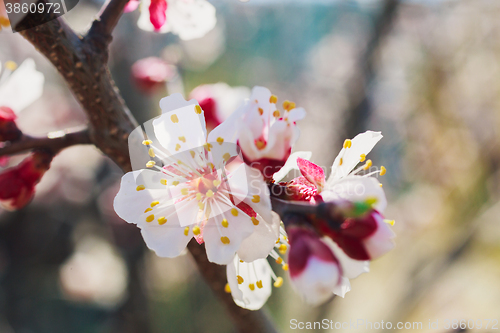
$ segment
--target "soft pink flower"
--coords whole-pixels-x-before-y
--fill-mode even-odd
[[[140,90],[146,93],[150,93],[161,87],[175,75],[175,67],[171,65],[159,58],[155,57],[148,57],[137,61],[132,65],[131,72],[132,78],[134,82]]]

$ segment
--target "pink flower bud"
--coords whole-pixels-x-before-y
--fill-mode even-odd
[[[373,210],[361,217],[355,218],[348,218],[341,224],[340,229],[331,231],[327,233],[349,257],[358,260],[372,260],[381,256],[394,248],[394,243],[392,239],[396,236],[385,222],[382,216],[378,211]]]
[[[167,1],[165,0],[151,0],[150,6],[149,7],[150,19],[151,23],[156,31],[159,31],[163,26],[166,22],[167,18],[166,16],[167,6]]]
[[[34,151],[31,155],[26,158],[18,165],[8,169],[1,173],[0,174],[0,203],[5,209],[14,210],[22,208],[30,202],[35,193],[35,187],[40,181],[42,177],[49,168],[53,155],[45,151]]]
[[[10,108],[6,107],[0,107],[0,142],[6,141],[10,141],[18,139],[22,134],[22,133],[18,128],[15,121],[17,117],[14,112]]]
[[[309,304],[319,304],[324,302],[333,296],[333,292],[342,282],[342,269],[337,259],[329,246],[324,243],[314,231],[301,227],[294,226],[288,228],[287,231],[290,243],[290,249],[288,257],[288,261],[290,276],[294,287],[297,291]]]
[[[156,57],[150,57],[142,59],[135,62],[131,69],[132,78],[134,82],[140,90],[146,93],[151,93],[160,88],[175,75],[175,70],[174,66],[170,65],[161,59]]]

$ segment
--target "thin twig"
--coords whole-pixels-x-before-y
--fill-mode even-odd
[[[97,45],[101,48],[106,48],[112,40],[112,33],[118,22],[128,1],[129,0],[108,0],[103,6],[97,17],[93,22],[87,34],[84,38],[85,40],[105,44],[103,45]]]
[[[82,129],[81,127],[77,129],[70,129],[62,131],[52,132],[44,137],[35,137],[24,135],[18,140],[10,143],[0,149],[0,157],[3,156],[12,155],[26,152],[35,149],[45,149],[51,151],[54,155],[63,149],[73,145],[86,144],[91,144],[89,133],[87,128]]]

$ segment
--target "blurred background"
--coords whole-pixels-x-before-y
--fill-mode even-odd
[[[119,89],[139,123],[159,115],[158,100],[168,93],[180,92],[186,95],[200,84],[225,82],[231,86],[266,86],[282,100],[289,99],[306,109],[308,116],[299,123],[302,133],[294,150],[312,150],[314,163],[329,167],[346,139],[368,129],[382,131],[384,138],[370,155],[375,165],[385,165],[389,172],[381,179],[389,201],[386,218],[395,219],[396,249],[371,264],[371,272],[351,281],[352,289],[344,299],[338,298],[316,309],[304,304],[287,283],[276,289],[265,307],[281,332],[291,332],[289,320],[313,321],[325,318],[341,322],[360,319],[374,322],[423,321],[423,331],[428,331],[428,321],[462,319],[500,319],[500,83],[500,4],[499,0],[401,1],[363,0],[251,0],[245,4],[234,0],[213,0],[217,10],[217,27],[201,39],[182,41],[173,34],[155,34],[137,29],[138,12],[124,14],[115,32],[110,66]],[[145,248],[137,228],[122,221],[114,213],[112,204],[122,172],[92,146],[70,147],[54,159],[50,170],[38,186],[34,203],[17,212],[0,211],[0,333],[233,332],[232,324],[197,272],[189,254],[175,259],[160,258]],[[26,134],[37,135],[85,123],[85,115],[54,68],[18,34],[0,34],[0,62],[33,58],[46,79],[42,98],[19,115],[19,126]],[[131,65],[141,58],[157,56],[175,67],[175,77],[164,87],[145,95],[131,80]],[[83,0],[65,17],[72,27],[83,32],[102,4],[97,1]],[[140,326],[146,317],[150,327]],[[467,331],[488,332],[484,328]]]

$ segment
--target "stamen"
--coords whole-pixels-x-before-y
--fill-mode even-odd
[[[151,204],[151,207],[153,207],[159,204],[161,202],[157,201],[153,201]]]
[[[281,264],[283,261],[284,260],[280,257],[279,257],[275,260],[277,264]]]
[[[150,140],[145,140],[141,142],[143,143],[141,144],[146,145],[151,145],[153,142]]]
[[[277,278],[273,285],[275,286],[273,287],[280,288],[283,284],[283,278],[281,277],[277,277]]]
[[[239,275],[237,275],[237,280],[238,284],[242,284],[244,281],[244,279]]]
[[[146,222],[152,222],[154,219],[154,215],[153,214],[146,217]]]
[[[179,120],[176,114],[175,114],[171,116],[171,121],[174,123],[178,123],[179,121]]]
[[[259,203],[260,201],[260,196],[258,195],[253,195],[253,199],[251,201],[255,203]]]
[[[189,188],[182,188],[181,191],[182,196],[183,195],[187,195],[189,190],[187,189]]]
[[[145,189],[145,186],[144,185],[141,185],[137,186],[136,190],[139,191],[141,191]]]
[[[217,187],[221,184],[221,181],[217,179],[213,181],[213,184],[216,188]]]
[[[231,293],[231,291],[230,287],[228,283],[227,282],[224,289],[226,293]]]
[[[339,161],[339,165],[340,167],[343,163],[343,158],[341,157]]]
[[[282,254],[286,254],[287,248],[288,247],[284,244],[281,244],[279,247],[279,252]]]
[[[11,71],[15,71],[18,67],[18,65],[13,61],[9,61],[5,62],[5,68]],[[9,21],[8,19],[3,23],[7,22],[7,25]],[[5,24],[4,26],[6,26]]]
[[[186,140],[185,136],[182,136],[178,137],[179,141],[183,142],[184,144],[186,141]]]
[[[180,144],[176,144],[175,149],[175,151],[179,151],[181,148]]]
[[[360,157],[360,162],[364,162],[366,158],[366,154],[361,154]]]
[[[289,265],[288,264],[284,264],[283,266],[282,264],[282,268],[284,271],[288,271],[289,267]]]
[[[177,186],[180,182],[176,180],[172,182],[172,185]]]
[[[226,162],[230,159],[231,155],[229,153],[225,153],[223,156],[224,161]]]
[[[154,158],[156,156],[154,151],[153,148],[149,148],[148,153],[150,157]]]
[[[387,170],[386,169],[384,166],[381,166],[380,172],[380,176],[381,176],[385,175]]]
[[[256,286],[252,283],[248,285],[250,286],[249,287],[251,291],[254,291],[255,287]]]
[[[238,210],[236,208],[232,208],[231,210],[231,214],[236,217],[237,215],[238,217]]]
[[[394,226],[395,222],[395,220],[392,220],[384,219],[384,222],[391,225],[392,226]]]
[[[149,161],[146,163],[146,167],[149,168],[153,168],[151,167],[155,166],[156,162],[154,161]]]
[[[260,280],[256,282],[257,287],[260,289],[264,288],[263,287],[263,285],[262,280]]]
[[[280,117],[280,113],[279,110],[276,110],[273,112],[273,116],[277,118]]]
[[[195,112],[196,114],[200,114],[202,113],[202,109],[201,109],[200,105],[195,105]]]
[[[283,109],[288,110],[288,109],[290,105],[290,101],[286,100],[282,103]]]
[[[216,141],[220,144],[218,145],[222,145],[224,141],[225,140],[221,137],[218,137]]]
[[[230,239],[228,237],[224,236],[222,238],[221,236],[221,241],[222,243],[227,245],[228,244],[230,243]]]
[[[276,95],[271,95],[269,101],[270,103],[275,104],[277,103],[278,99]]]
[[[344,142],[343,147],[344,149],[351,148],[352,144],[352,141],[350,139],[346,139]]]
[[[263,111],[264,112],[262,108],[258,108],[258,111],[261,116],[263,115]]]
[[[206,195],[207,198],[209,198],[213,197],[214,193],[212,190],[208,190],[205,195]]]
[[[198,226],[194,226],[192,230],[194,235],[199,235],[201,231],[199,227]]]
[[[221,222],[221,225],[226,228],[228,227],[228,220],[224,218]]]
[[[189,227],[185,227],[184,231],[184,235],[187,236],[188,236],[189,232]]]
[[[363,166],[363,170],[367,170],[372,166],[372,162],[369,158],[369,160],[367,160],[364,167]]]
[[[162,185],[167,185],[167,179],[161,179],[160,182]]]
[[[151,209],[153,208],[149,208],[149,207],[143,212],[146,213],[153,210]]]
[[[196,200],[200,201],[201,199],[202,201],[202,194],[198,192],[197,194],[196,192]]]
[[[162,216],[163,217],[158,218],[158,221],[159,225],[162,225],[166,223],[167,221],[167,219],[166,218]]]
[[[259,220],[257,218],[253,217],[251,219],[253,224],[256,226],[259,224]]]

